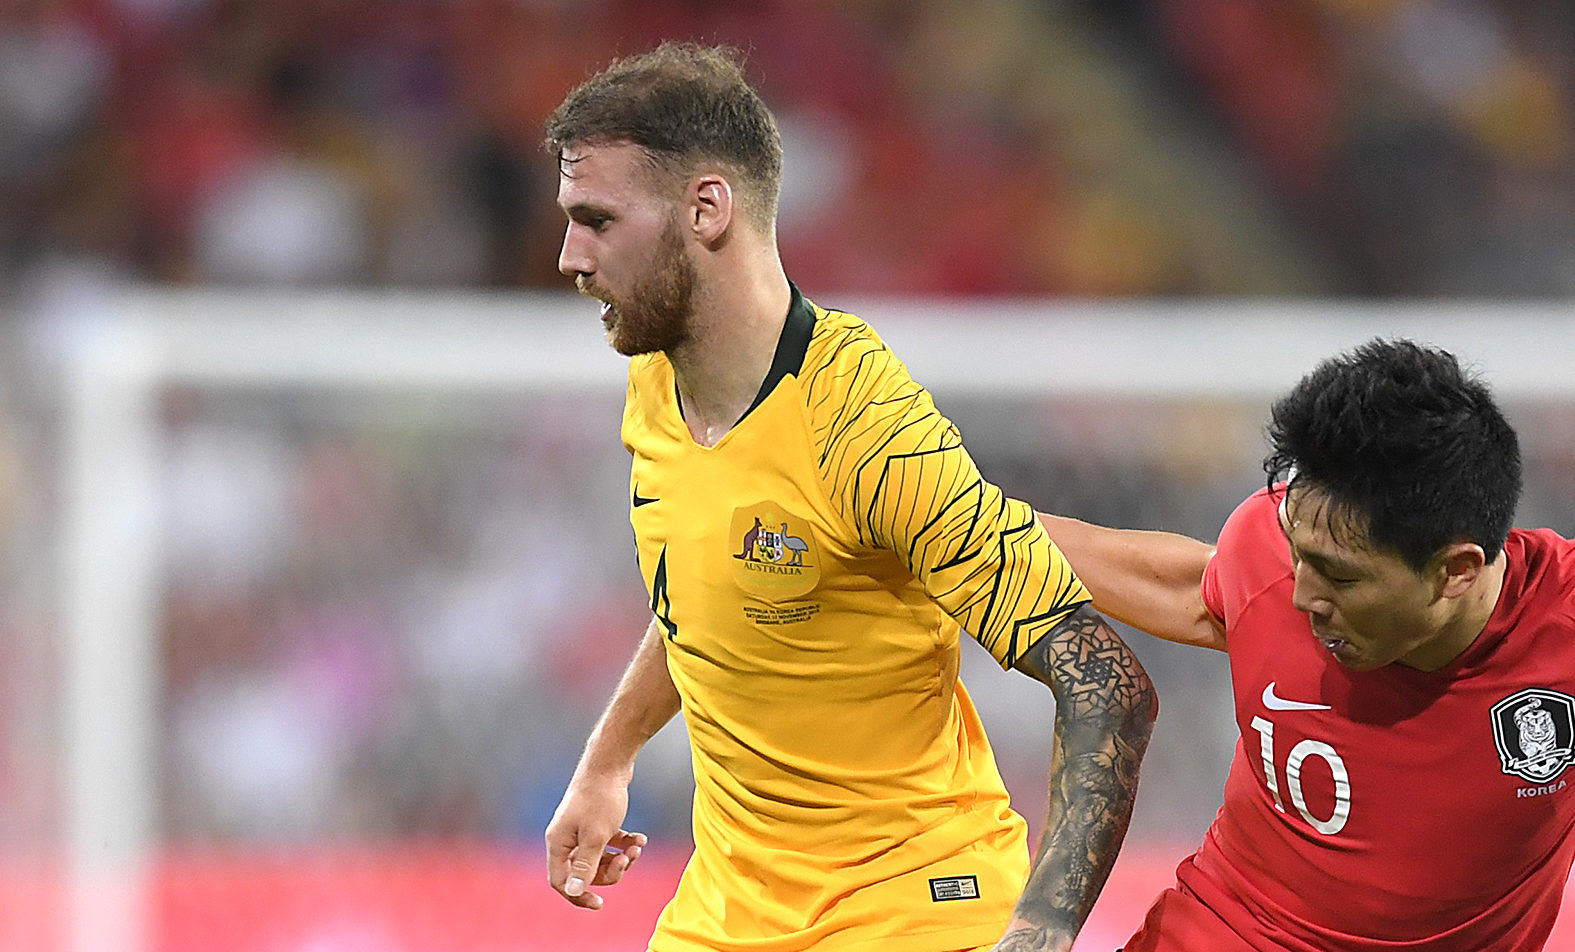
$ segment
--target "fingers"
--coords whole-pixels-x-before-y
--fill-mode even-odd
[[[639,857],[647,841],[644,834],[619,831],[599,853],[594,870],[586,870],[590,855],[596,855],[577,846],[565,856],[563,879],[555,881],[549,876],[554,888],[569,902],[579,907],[594,910],[602,909],[603,899],[598,893],[591,891],[590,886],[609,886],[618,883],[629,868]]]
[[[571,825],[561,822],[560,818],[556,817],[546,830],[545,841],[549,879],[549,883],[553,889],[561,893],[568,878],[570,857],[578,838]]]
[[[642,833],[620,830],[608,839],[608,847],[626,854],[634,853],[636,859],[638,854],[648,842],[646,835]]]
[[[580,840],[569,855],[568,872],[562,890],[563,894],[572,900],[587,894],[587,888],[594,880],[603,862],[607,844],[606,840],[594,837]]]
[[[647,841],[646,835],[619,830],[610,840],[592,885],[611,885],[617,883],[625,872],[639,857]]]
[[[579,842],[567,855],[566,872],[560,888],[556,881],[553,886],[571,903],[586,909],[601,909],[603,901],[601,896],[589,890],[590,886],[604,886],[616,884],[632,864],[636,861],[647,842],[647,837],[643,834],[620,830],[599,847],[594,841]]]
[[[592,874],[583,871],[587,857],[592,857],[602,852],[602,847],[595,846],[594,851],[579,839],[582,832],[574,830],[570,824],[562,823],[558,816],[546,831],[546,841],[548,865],[548,878],[550,886],[571,903],[583,908],[598,909],[601,905],[600,897],[587,891],[586,886],[592,879]]]

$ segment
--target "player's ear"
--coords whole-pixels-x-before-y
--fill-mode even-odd
[[[735,211],[734,196],[730,183],[720,174],[708,172],[699,175],[692,180],[688,194],[689,216],[689,226],[700,241],[707,246],[713,245],[725,235]]]
[[[1450,598],[1458,597],[1468,592],[1486,565],[1485,553],[1481,546],[1471,542],[1456,542],[1445,546],[1435,558],[1437,584],[1439,597]]]

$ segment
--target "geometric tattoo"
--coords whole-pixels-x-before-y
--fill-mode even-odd
[[[1048,813],[1043,835],[1010,929],[995,949],[1034,952],[1069,944],[1087,917],[1113,865],[1131,818],[1141,762],[1157,715],[1158,699],[1152,684],[1138,660],[1101,615],[1086,603],[1068,616],[1019,658],[1014,667],[1049,686],[1056,698]]]

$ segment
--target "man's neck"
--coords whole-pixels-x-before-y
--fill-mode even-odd
[[[1407,659],[1406,663],[1425,671],[1437,670],[1451,663],[1469,648],[1486,628],[1495,610],[1502,592],[1508,560],[1508,554],[1502,551],[1495,562],[1483,567],[1472,590],[1461,598],[1457,610],[1430,645],[1422,658]]]
[[[774,256],[768,265],[761,265],[755,274],[739,273],[734,280],[714,280],[697,298],[690,339],[670,353],[685,420],[697,444],[713,447],[742,417],[754,401],[770,369],[791,300],[791,289]]]

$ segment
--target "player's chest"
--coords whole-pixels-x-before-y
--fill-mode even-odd
[[[716,447],[700,447],[679,438],[651,439],[631,444],[630,515],[644,575],[649,580],[664,552],[669,568],[682,567],[684,573],[718,585],[727,580],[754,581],[768,594],[800,594],[815,587],[826,564],[825,546],[835,535],[836,515],[823,489],[806,441],[785,427],[756,426],[735,432]]]
[[[1361,838],[1380,837],[1380,828],[1416,828],[1416,832],[1482,823],[1534,831],[1552,814],[1575,819],[1575,720],[1575,656],[1562,664],[1540,665],[1512,656],[1458,678],[1432,676],[1396,667],[1356,673],[1338,664],[1306,630],[1305,617],[1287,611],[1283,617],[1245,623],[1231,647],[1232,684],[1243,754],[1275,809],[1323,834],[1355,831]]]
[[[913,598],[912,581],[892,554],[861,543],[823,487],[815,455],[803,431],[766,417],[711,448],[699,448],[680,439],[631,440],[630,517],[653,612],[669,636],[670,648],[729,670],[750,671],[787,664],[802,656],[853,658],[871,640],[853,637],[841,619],[885,613],[905,616],[904,603]]]

